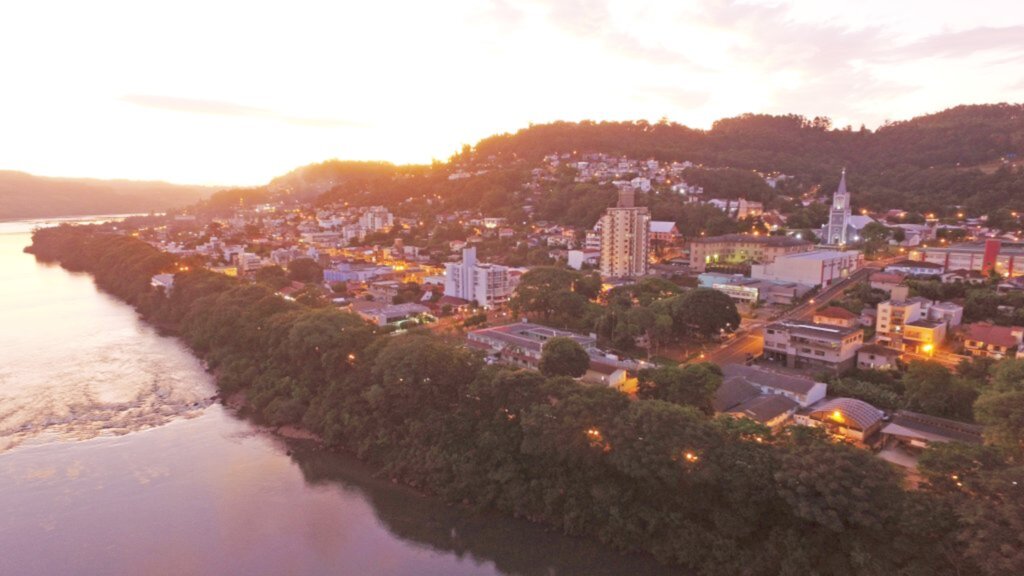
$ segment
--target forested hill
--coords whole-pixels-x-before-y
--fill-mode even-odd
[[[872,208],[901,208],[922,211],[945,205],[964,205],[981,213],[996,205],[1024,208],[1024,172],[1020,168],[1020,159],[1024,157],[1024,103],[962,106],[905,121],[886,124],[876,130],[833,127],[827,118],[808,119],[797,115],[776,116],[748,114],[715,122],[710,130],[698,130],[668,122],[560,122],[531,126],[515,133],[491,136],[452,158],[459,163],[535,161],[552,152],[600,152],[639,158],[690,161],[710,166],[749,169],[793,175],[806,188],[819,184],[830,190],[836,185],[840,168],[847,167],[855,204]]]
[[[901,122],[889,123],[874,131],[863,128],[834,128],[828,118],[809,119],[796,115],[779,116],[748,114],[715,122],[710,130],[698,130],[665,121],[653,124],[646,122],[560,122],[530,126],[515,133],[492,136],[479,142],[468,155],[475,158],[497,157],[536,160],[553,152],[585,151],[618,154],[641,158],[651,157],[663,160],[684,160],[732,167],[806,174],[818,167],[846,166],[852,169],[875,169],[905,165],[923,168],[939,165],[970,165],[991,162],[1007,155],[1024,153],[1024,104],[962,106]]]
[[[0,220],[7,219],[159,211],[186,206],[210,195],[216,188],[198,186],[178,185],[161,182],[146,182],[118,180],[75,179],[42,177],[14,171],[0,171]]]
[[[835,189],[841,169],[845,166],[855,208],[878,210],[899,208],[915,212],[958,212],[963,207],[974,216],[1000,208],[1024,211],[1024,104],[966,105],[873,129],[834,128],[829,119],[749,114],[716,122],[710,130],[699,130],[668,122],[559,122],[529,126],[516,133],[490,136],[454,155],[449,162],[428,166],[401,166],[383,162],[328,161],[299,168],[258,189],[229,191],[214,199],[214,204],[237,205],[240,195],[255,201],[273,195],[293,195],[299,199],[394,205],[412,199],[435,198],[434,208],[477,209],[514,216],[514,204],[527,202],[520,194],[529,168],[537,167],[545,154],[597,152],[643,159],[691,161],[706,167],[686,175],[719,197],[736,197],[741,192],[752,200],[768,200],[762,186],[727,186],[724,192],[706,181],[726,180],[741,182],[740,173],[752,170],[793,176],[778,193],[793,196],[816,190],[823,194]],[[605,194],[594,195],[591,187],[568,187],[555,195],[589,214],[607,205]],[[564,206],[541,216],[555,221],[570,210]],[[460,171],[475,175],[471,178],[448,180],[448,174]]]

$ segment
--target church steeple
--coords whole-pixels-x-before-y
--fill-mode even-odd
[[[831,209],[829,215],[829,220],[825,236],[826,244],[833,245],[843,245],[847,243],[848,231],[848,227],[851,215],[849,197],[845,176],[845,168],[842,169],[840,182],[834,195]]]

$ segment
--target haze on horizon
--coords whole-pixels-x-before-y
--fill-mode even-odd
[[[831,116],[835,125],[877,125],[962,104],[1024,101],[1024,11],[1012,1],[945,2],[932,0],[817,2],[813,1],[491,0],[344,2],[177,1],[158,4],[120,0],[39,0],[0,7],[0,51],[5,54],[4,90],[0,91],[0,167],[50,176],[120,178],[206,184],[260,184],[295,167],[333,157],[422,163],[449,157],[456,149],[490,135],[553,120],[670,120],[705,129],[716,119],[751,112]]]

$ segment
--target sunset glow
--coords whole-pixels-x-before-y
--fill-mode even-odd
[[[554,120],[667,119],[707,128],[715,119],[749,112],[831,115],[836,125],[873,126],[959,104],[1024,100],[1024,11],[1012,2],[974,2],[967,11],[960,4],[917,1],[815,2],[564,1],[328,2],[183,1],[162,3],[101,0],[93,2],[43,0],[6,4],[0,11],[4,82],[0,98],[0,167],[45,175],[145,179],[211,184],[259,184],[301,165],[334,157],[423,163],[447,158],[463,144],[494,134]]]

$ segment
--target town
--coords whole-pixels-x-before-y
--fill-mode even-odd
[[[401,198],[394,205],[358,204],[345,200],[298,201],[287,191],[253,201],[240,194],[235,205],[199,206],[160,217],[138,219],[131,233],[188,265],[271,285],[283,299],[351,311],[383,332],[433,331],[479,352],[490,362],[576,377],[583,386],[611,387],[629,395],[659,396],[655,376],[661,368],[710,362],[720,367],[722,380],[710,399],[714,412],[751,420],[776,432],[794,424],[821,428],[835,440],[863,447],[906,470],[909,483],[918,482],[917,457],[930,444],[949,442],[983,443],[982,429],[970,416],[977,393],[962,377],[1001,359],[1015,357],[1024,339],[1024,317],[1019,316],[1024,295],[1024,244],[1015,234],[962,211],[950,215],[853,212],[857,194],[844,169],[831,193],[789,199],[801,213],[787,215],[752,197],[717,198],[685,179],[694,164],[576,152],[546,155],[511,196],[523,204],[497,213],[443,207],[441,195]],[[594,212],[596,220],[579,226],[537,214],[557,182],[596,187],[609,202]],[[653,218],[649,206],[662,198],[712,214],[704,222],[727,222],[727,234]],[[500,168],[495,162],[478,163],[437,176],[455,184],[471,183]],[[789,176],[754,172],[751,176],[772,191],[784,186]],[[819,228],[787,226],[810,208],[823,216]],[[154,275],[152,285],[168,294],[174,289],[174,272]],[[934,378],[945,379],[950,390],[936,390]]]

